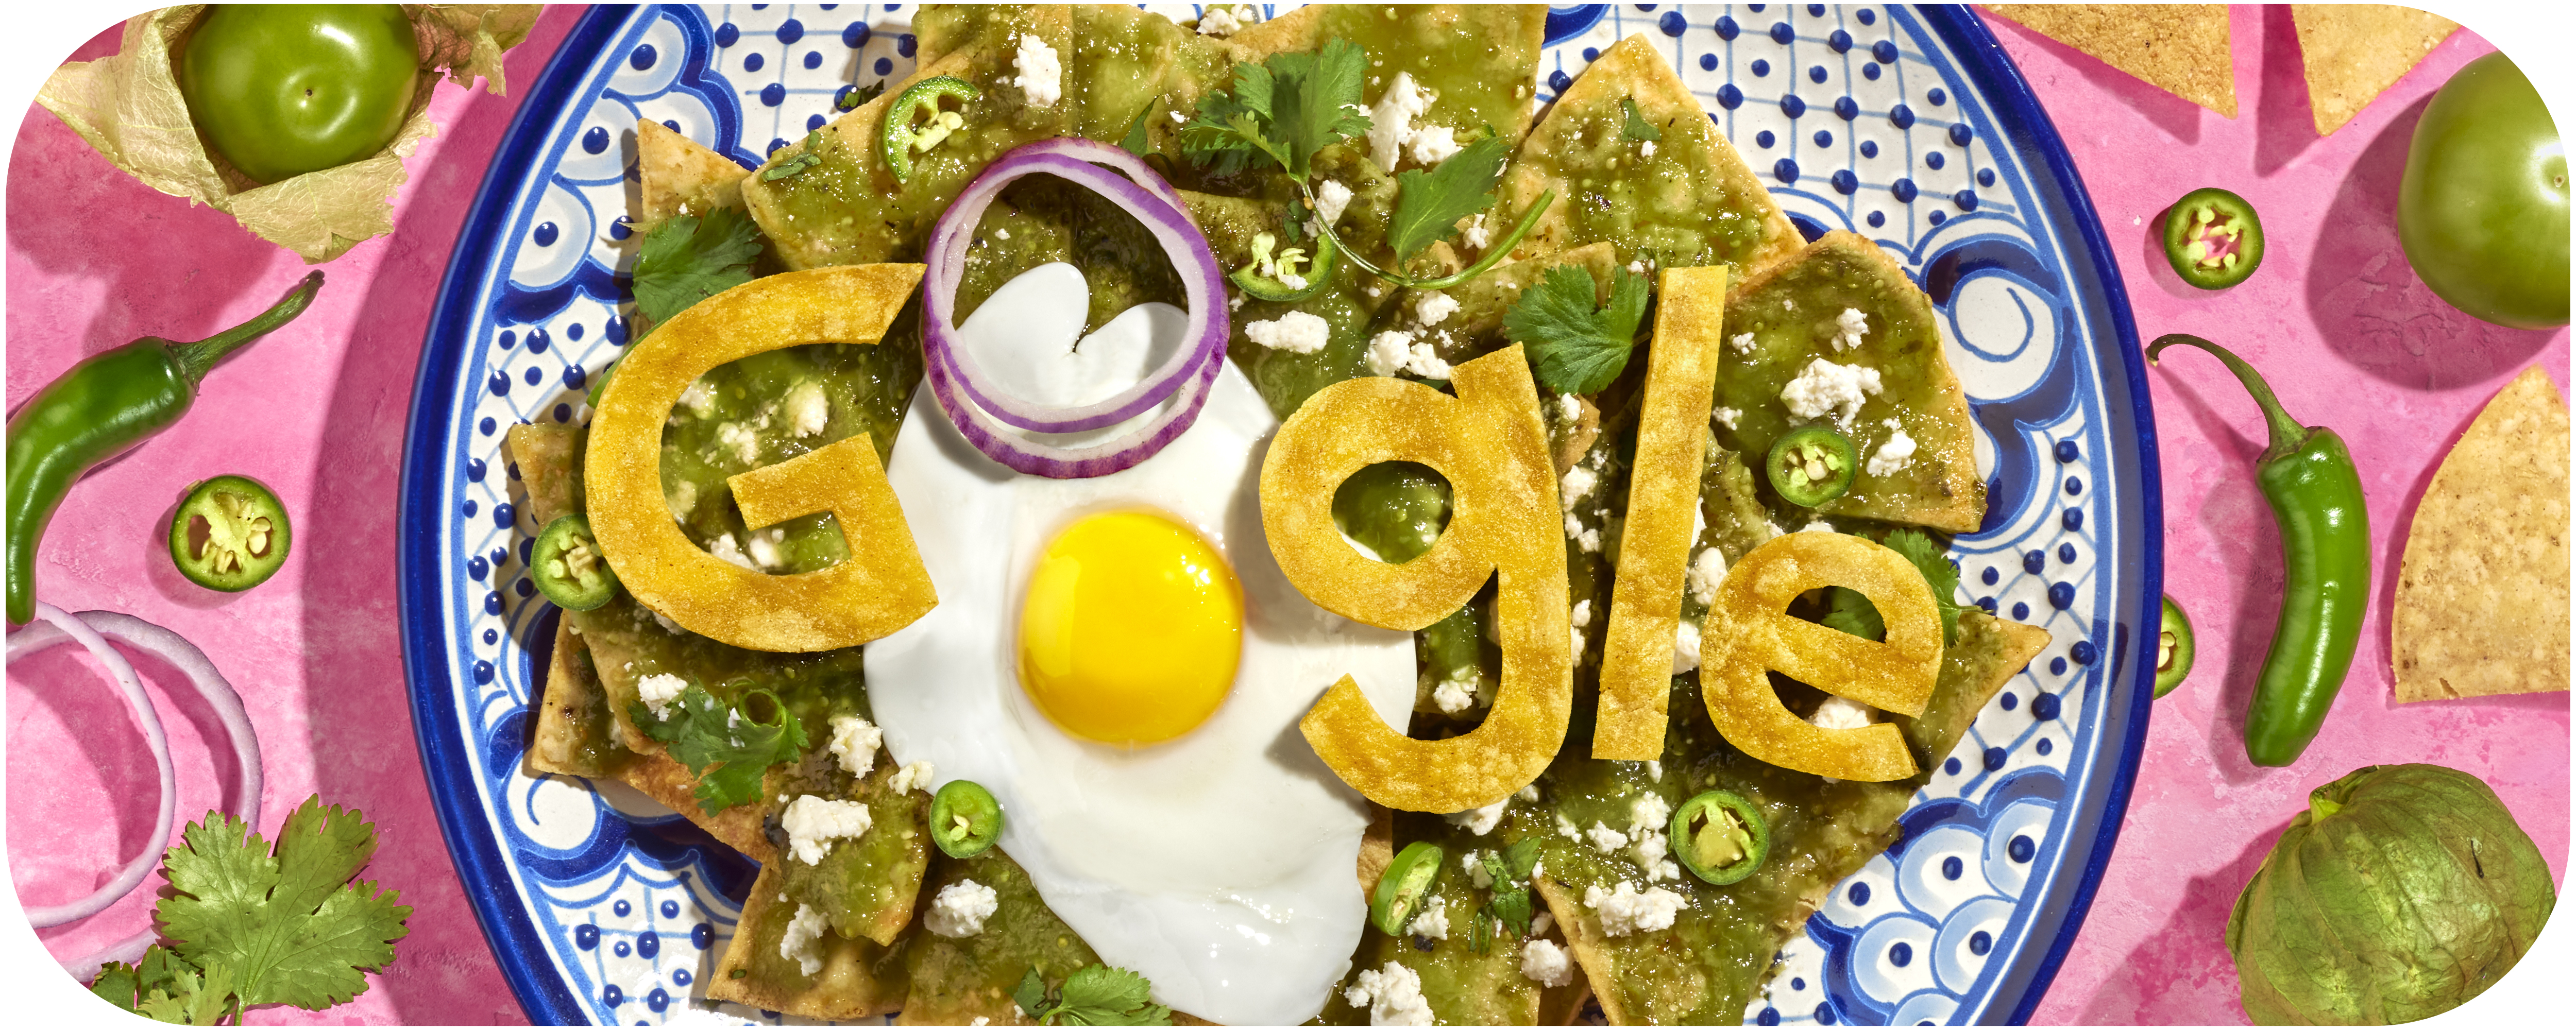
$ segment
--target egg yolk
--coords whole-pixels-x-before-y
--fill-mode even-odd
[[[1242,596],[1236,577],[1213,546],[1190,529],[1156,513],[1126,511],[1087,517],[1064,531],[1047,546],[1032,576],[1020,625],[1019,672],[1023,687],[1042,712],[1063,729],[1080,737],[1130,748],[1172,739],[1198,726],[1222,703],[1233,682],[1241,652]]]

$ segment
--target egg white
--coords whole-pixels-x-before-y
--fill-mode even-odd
[[[1289,583],[1272,558],[1259,519],[1259,465],[1278,423],[1245,377],[1228,362],[1195,424],[1153,458],[1113,475],[1066,481],[1016,474],[968,446],[925,389],[913,401],[887,469],[940,602],[910,627],[867,646],[863,659],[873,708],[895,760],[932,762],[939,783],[970,778],[992,791],[1006,814],[999,846],[1024,867],[1044,901],[1110,964],[1145,974],[1159,1003],[1224,1024],[1297,1024],[1319,1013],[1357,946],[1367,909],[1354,870],[1369,807],[1313,754],[1295,723],[1340,675],[1352,675],[1384,719],[1400,730],[1408,725],[1416,686],[1412,635],[1351,622],[1317,608]],[[1242,656],[1231,693],[1206,722],[1181,738],[1131,751],[1074,737],[1054,725],[1017,682],[1018,625],[1028,579],[1047,542],[1087,514],[1148,508],[1193,528],[1220,551],[1241,584],[1245,608]],[[998,291],[960,329],[978,363],[1007,390],[1040,403],[1081,404],[1112,395],[1178,346],[1186,319],[1167,304],[1138,305],[1076,345],[1088,293],[1078,270],[1057,263],[1027,272]],[[1115,428],[1049,438],[1084,443],[1124,431]]]

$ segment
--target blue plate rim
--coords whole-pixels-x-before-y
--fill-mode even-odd
[[[447,708],[451,696],[443,687],[457,680],[445,646],[437,578],[427,571],[437,564],[442,512],[431,492],[406,490],[399,509],[397,567],[401,644],[415,735],[442,836],[496,964],[531,1022],[548,1025],[585,1025],[590,1019],[559,977],[544,976],[527,957],[548,952],[507,871],[499,840],[468,817],[481,811],[481,795],[459,753],[469,746]],[[535,119],[555,117],[584,81],[588,55],[597,54],[640,8],[602,6],[590,8],[560,42],[508,125],[476,191],[439,286],[415,381],[401,469],[402,484],[437,482],[442,473],[442,442],[456,409],[453,386],[434,374],[463,363],[480,269],[489,263],[505,234],[510,205],[492,203],[508,186],[501,180],[534,161],[549,142],[523,130]]]
[[[479,810],[480,793],[459,753],[469,746],[445,707],[449,694],[420,687],[451,684],[458,673],[446,654],[437,578],[425,573],[438,562],[440,509],[431,493],[407,491],[399,510],[397,561],[400,636],[415,735],[442,835],[487,944],[524,1012],[534,1021],[559,1025],[587,1022],[588,1015],[562,982],[529,958],[547,951],[508,874],[500,842],[469,816]],[[404,483],[433,482],[443,473],[442,439],[456,408],[454,390],[432,373],[461,363],[480,271],[499,248],[511,211],[494,203],[506,175],[533,162],[547,143],[522,130],[534,120],[555,117],[583,83],[588,60],[632,19],[638,9],[602,7],[587,11],[560,43],[509,124],[475,194],[439,286],[415,381],[400,475]],[[2158,610],[2163,571],[2161,484],[2152,406],[2132,310],[2106,234],[2062,138],[2011,58],[1979,17],[1963,5],[1918,5],[1924,24],[1944,40],[1987,102],[2005,108],[2028,129],[2028,148],[2043,158],[2057,190],[2070,201],[2067,222],[2080,241],[2121,353],[2140,493],[2140,614]],[[2079,933],[2117,840],[2142,755],[2152,703],[2152,664],[2138,661],[2131,678],[2123,735],[2099,803],[2077,809],[2098,821],[2080,873],[2055,909],[2059,915],[2044,954],[2018,972],[2025,978],[2004,1022],[2027,1022]],[[1993,1019],[2009,983],[1998,983],[1983,1016]]]

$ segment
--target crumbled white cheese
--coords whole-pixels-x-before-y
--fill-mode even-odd
[[[707,417],[711,412],[716,399],[713,390],[702,379],[692,381],[679,397],[680,404],[688,409],[694,416],[702,419]]]
[[[1601,535],[1600,530],[1583,526],[1575,513],[1569,511],[1564,518],[1566,534],[1569,540],[1576,542],[1583,553],[1598,553],[1601,548]]]
[[[1540,796],[1537,785],[1533,782],[1525,785],[1516,795],[1523,800],[1534,803],[1540,800]]]
[[[1520,971],[1524,977],[1545,987],[1556,988],[1572,984],[1573,965],[1566,951],[1554,942],[1534,938],[1524,943]]]
[[[1243,327],[1248,340],[1265,347],[1300,354],[1313,353],[1323,348],[1329,341],[1330,326],[1321,317],[1302,311],[1291,311],[1274,320],[1252,322]]]
[[[1818,727],[1828,729],[1854,729],[1866,727],[1876,722],[1875,711],[1870,707],[1837,695],[1828,695],[1807,721]]]
[[[758,567],[745,553],[730,533],[718,534],[708,542],[706,549],[709,553],[727,562],[747,570],[758,571]]]
[[[1713,409],[1712,414],[1713,422],[1731,431],[1737,428],[1738,421],[1743,415],[1742,409],[1720,406]]]
[[[1586,639],[1583,630],[1578,627],[1570,627],[1570,645],[1571,653],[1579,664],[1585,651]],[[1586,547],[1587,551],[1597,549],[1597,544],[1593,547]]]
[[[1535,937],[1543,936],[1548,933],[1554,922],[1552,914],[1541,910],[1533,919],[1531,925],[1530,936]]]
[[[694,510],[698,497],[698,492],[694,481],[682,480],[666,498],[667,503],[675,518],[685,521]]]
[[[1188,118],[1180,110],[1175,109],[1166,111],[1170,119],[1177,125],[1187,125]]]
[[[687,630],[675,621],[655,610],[646,607],[645,612],[666,632],[675,636],[687,634]]]
[[[1578,464],[1569,468],[1562,478],[1560,486],[1560,504],[1569,511],[1581,500],[1590,495],[1598,482],[1598,472],[1587,466]]]
[[[1632,274],[1641,275],[1647,273],[1647,267],[1642,259],[1633,260],[1626,266],[1626,270]]]
[[[899,795],[916,789],[926,793],[931,792],[934,773],[932,764],[925,760],[905,764],[888,778],[885,785],[892,794]]]
[[[1618,937],[1637,932],[1661,931],[1673,925],[1677,913],[1684,903],[1683,896],[1660,887],[1651,887],[1640,894],[1630,882],[1622,880],[1613,891],[1604,891],[1598,884],[1587,887],[1583,904],[1595,910],[1605,936]]]
[[[727,422],[718,426],[716,436],[717,443],[722,447],[729,449],[737,460],[746,465],[756,464],[760,456],[759,440],[754,429],[739,422]]]
[[[782,935],[779,945],[780,957],[798,962],[802,975],[810,977],[821,971],[823,965],[818,946],[826,925],[825,915],[810,905],[801,903]]]
[[[1582,839],[1580,833],[1570,819],[1561,813],[1557,813],[1554,817],[1557,832],[1569,840],[1578,842]]]
[[[760,568],[774,568],[783,563],[783,556],[778,548],[784,537],[784,529],[752,530],[745,535],[747,556]]]
[[[1647,760],[1642,764],[1646,765],[1650,779],[1659,783],[1663,778],[1663,770],[1661,760]]]
[[[1413,936],[1438,941],[1446,939],[1449,929],[1449,922],[1446,912],[1446,901],[1444,897],[1435,895],[1430,898],[1407,928],[1407,932]]]
[[[1675,638],[1675,648],[1672,666],[1672,675],[1679,676],[1697,669],[1700,663],[1701,635],[1701,626],[1686,619],[1677,623]]]
[[[1857,365],[1839,365],[1822,358],[1816,358],[1794,379],[1781,390],[1780,398],[1791,414],[1799,419],[1814,419],[1830,413],[1847,426],[1867,396],[1883,392],[1879,370]]]
[[[1754,349],[1756,342],[1755,334],[1751,332],[1745,332],[1733,336],[1729,341],[1730,345],[1741,354],[1751,354]]]
[[[1605,855],[1612,854],[1626,847],[1629,842],[1628,834],[1608,827],[1604,823],[1596,821],[1593,827],[1583,832],[1595,850]]]
[[[1455,140],[1454,130],[1444,126],[1423,126],[1416,129],[1407,145],[1407,151],[1414,161],[1425,166],[1434,166],[1463,149]]]
[[[830,721],[831,737],[829,749],[844,770],[854,776],[865,776],[875,765],[875,753],[882,743],[882,730],[863,717],[848,715],[835,717]]]
[[[1008,241],[1011,237],[1007,228],[996,228],[995,233],[996,238],[1003,241]]]
[[[1917,448],[1916,441],[1899,428],[1877,450],[1867,462],[1866,471],[1873,476],[1889,476],[1909,466]]]
[[[1727,572],[1727,564],[1723,554],[1717,547],[1706,547],[1693,557],[1686,574],[1687,586],[1691,596],[1702,605],[1712,604]]]
[[[1588,598],[1575,603],[1570,610],[1570,620],[1574,626],[1588,628],[1591,620],[1591,602]]]
[[[1222,6],[1209,6],[1200,14],[1197,30],[1201,35],[1222,37],[1230,35],[1246,27],[1246,19],[1239,16],[1234,8]]]
[[[1030,106],[1044,108],[1053,106],[1061,97],[1061,64],[1057,52],[1036,35],[1022,34],[1013,63],[1019,74],[1012,82],[1024,91]]]
[[[1630,804],[1632,832],[1650,832],[1665,829],[1672,813],[1671,805],[1659,795],[1651,792],[1645,792],[1638,795]]]
[[[1678,880],[1680,871],[1677,864],[1667,858],[1669,843],[1667,832],[1661,830],[1636,834],[1630,853],[1643,871],[1646,880],[1650,883],[1657,880]]]
[[[1415,308],[1418,321],[1425,327],[1437,325],[1460,309],[1460,303],[1441,291],[1429,291],[1420,294],[1416,301]]]
[[[1801,533],[1816,532],[1831,533],[1836,531],[1835,527],[1828,521],[1823,519],[1814,519],[1796,531]]]
[[[1838,333],[1833,341],[1835,349],[1839,351],[1860,346],[1864,335],[1868,332],[1867,315],[1855,309],[1846,307],[1837,318]]]
[[[995,889],[968,879],[942,887],[923,919],[923,926],[935,935],[951,938],[971,937],[979,933],[987,920],[997,909],[997,895]]]
[[[789,804],[781,817],[781,824],[789,838],[789,848],[794,858],[809,865],[818,864],[828,851],[832,840],[858,838],[870,829],[872,821],[868,805],[855,801],[828,799],[812,795],[802,795]]]
[[[1406,371],[1419,378],[1430,380],[1447,380],[1454,374],[1451,366],[1439,356],[1431,342],[1418,340],[1412,344],[1405,366]]]
[[[1457,813],[1449,814],[1444,817],[1451,825],[1464,828],[1475,835],[1482,836],[1491,832],[1503,818],[1510,799],[1508,798],[1490,805]]]
[[[1397,330],[1387,330],[1372,337],[1366,357],[1367,366],[1371,374],[1377,376],[1392,376],[1403,369],[1410,357],[1411,334]]]
[[[669,719],[669,706],[686,688],[687,682],[675,674],[659,673],[640,678],[636,685],[639,697],[657,719]]]
[[[1641,157],[1652,158],[1656,151],[1656,143],[1651,140],[1641,141],[1640,148]]]
[[[1477,681],[1473,672],[1469,670],[1460,670],[1458,674],[1444,680],[1435,686],[1433,697],[1435,704],[1445,714],[1455,714],[1472,706],[1476,695]]]
[[[1354,194],[1348,186],[1337,180],[1327,179],[1318,187],[1315,201],[1316,209],[1325,225],[1337,224]],[[1315,226],[1311,219],[1308,223],[1310,230]]]
[[[1482,890],[1490,890],[1494,884],[1490,871],[1486,869],[1480,858],[1481,852],[1471,849],[1462,854],[1462,866],[1469,878],[1471,885]]]
[[[1408,72],[1400,72],[1370,113],[1371,127],[1367,133],[1372,160],[1382,169],[1392,172],[1400,161],[1401,148],[1413,139],[1417,131],[1414,119],[1427,111],[1433,95],[1418,86]]]
[[[1486,224],[1486,215],[1478,214],[1462,229],[1462,237],[1465,243],[1480,251],[1490,244],[1490,231]]]
[[[989,1025],[989,1017],[983,1016],[977,1016],[966,1025],[971,1026],[985,1026]]]
[[[1372,1025],[1395,1025],[1428,1026],[1434,1023],[1433,1013],[1423,995],[1419,974],[1391,959],[1382,969],[1363,969],[1354,977],[1353,986],[1344,992],[1345,1000],[1354,1007],[1368,1007]]]

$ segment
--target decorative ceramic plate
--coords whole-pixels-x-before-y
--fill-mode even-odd
[[[1549,16],[1538,94],[1552,100],[1602,47],[1640,31],[1671,57],[1706,109],[1808,236],[1843,227],[1878,241],[1944,312],[1947,353],[1973,404],[1978,464],[1990,485],[1987,525],[1956,540],[1964,599],[2052,632],[2053,645],[1994,699],[1903,818],[1901,841],[1834,890],[1745,1019],[1758,1024],[2019,1021],[2031,1012],[2082,921],[2118,829],[2144,735],[2160,584],[2160,501],[2152,424],[2126,299],[2090,203],[2050,123],[1987,30],[1964,8],[1799,5],[1637,6],[1559,8]],[[532,1020],[549,1023],[657,1021],[683,1010],[728,940],[755,867],[669,811],[616,784],[527,775],[521,760],[556,618],[525,576],[531,526],[503,442],[508,424],[574,418],[586,383],[629,343],[624,323],[635,120],[651,117],[747,165],[825,121],[850,83],[909,74],[916,44],[899,4],[595,8],[574,29],[530,92],[491,165],[448,268],[418,377],[406,449],[400,571],[405,652],[416,730],[448,844],[496,957]]]

